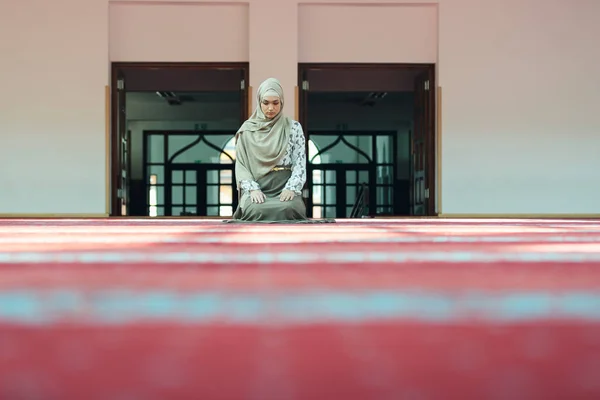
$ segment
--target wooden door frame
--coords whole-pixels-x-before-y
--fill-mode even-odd
[[[441,165],[436,166],[437,155],[439,150],[437,140],[437,106],[436,102],[437,98],[436,67],[436,63],[298,63],[298,81],[299,95],[297,100],[298,114],[298,118],[303,127],[306,135],[308,127],[307,122],[308,117],[306,104],[309,90],[308,91],[303,88],[303,83],[306,72],[310,70],[338,70],[342,69],[347,70],[370,70],[415,71],[420,71],[427,72],[430,81],[429,100],[429,105],[431,110],[428,123],[431,127],[427,139],[426,153],[427,163],[426,184],[429,191],[429,199],[426,216],[438,216],[438,212],[436,209],[436,202],[441,206],[441,200],[437,198],[438,194],[436,182],[436,177],[441,171]]]
[[[119,216],[118,207],[118,188],[116,183],[120,173],[120,144],[118,140],[117,111],[117,101],[118,91],[117,86],[118,76],[120,72],[124,72],[147,71],[159,68],[166,69],[214,70],[223,69],[237,69],[241,70],[245,83],[245,89],[242,93],[241,98],[241,112],[240,119],[245,120],[248,116],[249,107],[248,104],[249,97],[247,93],[250,91],[249,80],[249,62],[111,62],[110,95],[111,102],[110,107],[110,202],[109,216]],[[148,91],[153,91],[152,82],[148,82]]]

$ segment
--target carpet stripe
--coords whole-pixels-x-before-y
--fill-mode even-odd
[[[600,252],[579,253],[575,252],[552,253],[536,252],[507,252],[491,253],[474,251],[416,252],[407,251],[389,252],[356,252],[352,251],[344,252],[313,253],[301,252],[269,252],[259,251],[255,252],[221,253],[194,253],[191,248],[190,251],[157,253],[133,251],[114,252],[110,251],[96,252],[24,252],[16,253],[4,252],[0,253],[0,264],[30,263],[76,263],[80,264],[101,263],[127,263],[188,264],[192,263],[213,264],[276,264],[280,263],[297,264],[326,263],[399,263],[422,262],[457,263],[483,263],[506,262],[538,263],[549,262],[589,262],[600,263]]]
[[[31,291],[0,291],[0,322],[25,323],[50,323],[73,319],[82,322],[106,324],[142,321],[165,320],[184,323],[205,323],[217,321],[254,324],[271,323],[366,322],[384,320],[408,319],[426,322],[450,322],[460,320],[477,320],[500,323],[543,320],[577,320],[600,322],[600,292],[571,292],[560,294],[549,292],[518,292],[491,294],[473,291],[454,295],[420,292],[376,291],[344,292],[319,292],[311,291],[292,293],[191,292],[110,290],[84,292],[75,290]]]

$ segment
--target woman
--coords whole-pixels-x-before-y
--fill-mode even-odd
[[[307,219],[305,205],[301,197],[302,189],[306,181],[306,159],[304,134],[300,123],[283,115],[284,97],[282,88],[278,80],[270,77],[259,86],[257,95],[258,105],[251,117],[242,125],[236,134],[236,161],[235,170],[237,187],[241,194],[239,205],[230,222],[325,222]]]

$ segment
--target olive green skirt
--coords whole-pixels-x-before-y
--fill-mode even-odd
[[[324,220],[308,219],[304,202],[301,196],[297,195],[290,201],[281,201],[279,197],[291,175],[291,171],[287,170],[270,171],[270,173],[258,180],[259,185],[266,198],[265,202],[261,203],[252,203],[249,193],[244,193],[241,197],[239,204],[231,220],[226,220],[223,222],[234,223],[331,223],[335,220]]]

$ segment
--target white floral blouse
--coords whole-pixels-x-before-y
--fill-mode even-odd
[[[304,132],[300,123],[296,121],[292,120],[290,138],[286,153],[278,165],[279,166],[291,166],[292,170],[291,176],[286,184],[285,189],[294,191],[297,195],[301,195],[302,189],[306,181],[306,157]],[[246,192],[252,190],[259,190],[260,186],[257,182],[249,180],[242,180],[240,184],[242,191]]]

